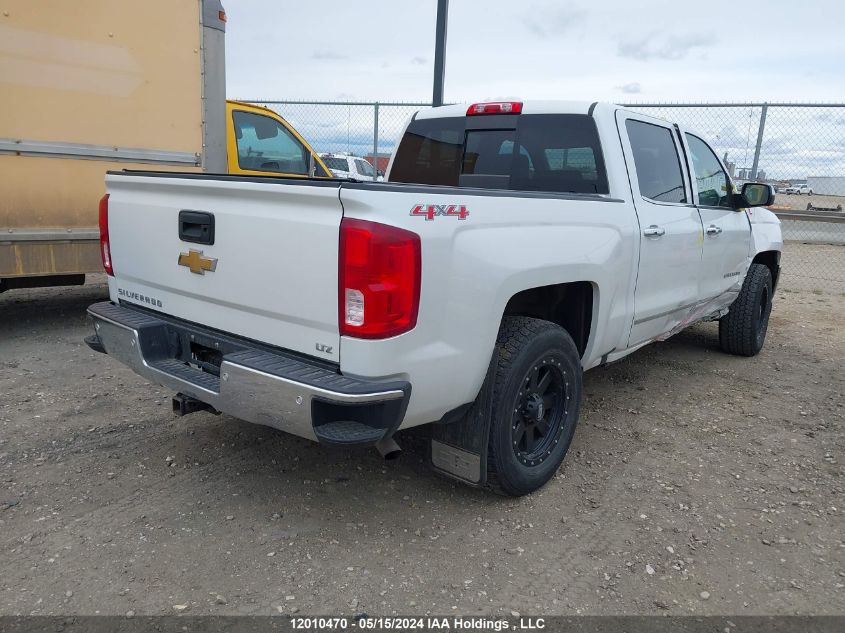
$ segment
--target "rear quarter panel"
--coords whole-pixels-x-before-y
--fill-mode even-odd
[[[389,184],[344,185],[340,194],[346,216],[403,227],[420,235],[422,247],[422,280],[419,316],[415,330],[381,342],[341,337],[341,368],[344,373],[364,377],[393,376],[411,381],[412,395],[403,427],[439,420],[449,410],[475,399],[482,384],[505,307],[512,296],[525,289],[572,281],[589,281],[595,290],[590,340],[583,361],[586,368],[598,363],[602,355],[623,344],[627,334],[637,255],[635,245],[636,218],[630,205],[622,200],[606,201],[566,199],[545,194],[539,196],[500,192],[473,193],[470,189],[452,189],[434,193],[439,188]],[[470,213],[465,221],[453,216],[439,216],[431,221],[410,212],[416,204],[464,204]]]

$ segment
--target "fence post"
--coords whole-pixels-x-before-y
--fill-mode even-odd
[[[758,166],[766,119],[767,114],[768,104],[766,103],[762,104],[758,133],[755,150],[752,167],[750,180],[755,181],[757,180]]]
[[[379,102],[374,102],[374,124],[373,147],[373,165],[375,172],[373,177],[373,181],[377,181],[378,177],[378,164],[379,166],[378,153],[379,127],[378,128],[379,112]]]

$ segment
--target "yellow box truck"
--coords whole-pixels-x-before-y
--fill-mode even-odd
[[[331,175],[312,148],[279,116],[263,107],[225,101],[225,13],[219,0],[147,0],[141,4],[109,0],[0,0],[0,289],[84,283],[84,274],[103,270],[99,252],[98,202],[104,191],[104,172],[119,169],[142,169],[250,173],[285,176]],[[267,148],[262,159],[256,159],[255,145]]]

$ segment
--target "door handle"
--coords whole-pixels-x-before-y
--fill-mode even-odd
[[[706,230],[707,235],[717,235],[721,233],[722,232],[722,228],[714,225],[710,225]]]
[[[665,229],[656,225],[651,225],[643,230],[643,235],[647,237],[662,237],[665,233]]]

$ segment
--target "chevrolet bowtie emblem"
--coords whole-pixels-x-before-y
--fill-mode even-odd
[[[207,271],[211,272],[215,271],[217,263],[217,258],[204,257],[202,251],[190,249],[188,253],[180,253],[178,260],[179,265],[188,267],[192,273],[203,275]]]

